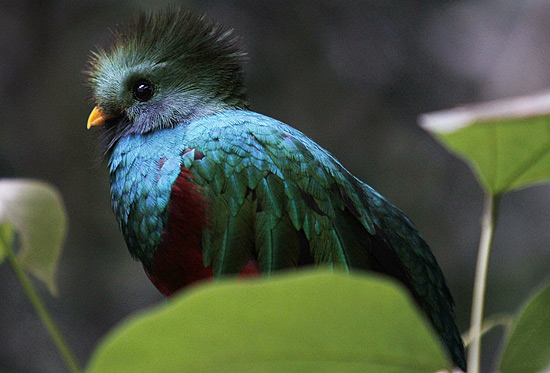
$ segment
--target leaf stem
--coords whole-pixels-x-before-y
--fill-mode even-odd
[[[481,235],[479,244],[473,294],[470,328],[471,343],[468,349],[468,372],[473,373],[478,373],[480,369],[481,333],[487,273],[491,246],[497,221],[498,211],[500,196],[491,194],[490,192],[486,192],[483,214],[481,224]]]
[[[482,326],[480,334],[482,336],[489,332],[494,328],[502,325],[505,329],[509,329],[514,319],[513,315],[507,314],[496,314],[489,317],[484,320]],[[468,331],[462,334],[462,338],[466,347],[470,345],[473,338],[473,334]]]
[[[4,248],[6,256],[14,271],[16,277],[20,283],[43,323],[49,333],[52,340],[56,346],[65,363],[71,372],[76,373],[81,372],[76,359],[70,350],[67,344],[52,318],[48,312],[43,302],[42,302],[29,278],[20,266],[16,257],[13,251],[10,243],[5,242],[3,235],[0,235],[1,244]]]

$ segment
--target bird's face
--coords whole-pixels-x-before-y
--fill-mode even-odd
[[[90,62],[89,79],[95,106],[88,120],[88,127],[102,125],[105,129],[108,149],[120,138],[130,134],[141,134],[186,123],[199,117],[231,108],[243,108],[247,106],[242,81],[241,54],[237,49],[234,38],[230,37],[230,32],[204,18],[185,11],[172,11],[151,16],[143,15],[134,23],[115,35],[115,42],[110,49],[94,53]]]
[[[98,68],[93,83],[93,94],[96,101],[96,106],[88,121],[88,128],[95,125],[119,126],[125,128],[125,134],[134,133],[144,133],[157,129],[170,127],[188,118],[194,113],[206,114],[207,111],[213,111],[220,106],[212,102],[208,105],[208,98],[203,89],[187,81],[190,77],[168,62],[160,62],[129,55],[127,51],[122,50],[97,60]]]

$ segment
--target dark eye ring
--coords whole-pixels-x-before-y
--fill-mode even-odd
[[[133,85],[132,89],[133,97],[137,100],[143,102],[148,101],[153,95],[155,90],[153,85],[150,81],[146,80],[139,80]]]

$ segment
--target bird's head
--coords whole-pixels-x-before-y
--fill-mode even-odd
[[[246,108],[247,104],[243,80],[242,61],[244,54],[239,49],[231,31],[201,16],[196,15],[187,10],[171,9],[160,13],[140,15],[134,22],[123,26],[114,33],[115,39],[111,47],[94,52],[90,61],[88,74],[95,107],[88,120],[88,127],[102,125],[105,129],[107,150],[123,136],[136,133],[140,134],[189,122],[199,117],[233,108]]]

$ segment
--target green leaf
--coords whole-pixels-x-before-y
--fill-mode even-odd
[[[55,276],[66,230],[66,214],[62,200],[57,190],[50,185],[42,182],[22,179],[1,179],[0,184],[0,223],[9,222],[18,234],[21,247],[17,255],[19,264],[24,268],[46,284],[50,292],[56,296]]]
[[[504,373],[509,372],[539,372],[546,369],[550,369],[550,284],[548,284],[528,301],[520,313],[516,323],[506,343],[501,360],[500,371]]]
[[[93,354],[88,368],[89,372],[154,371],[259,371],[266,372],[299,371],[346,371],[351,370],[375,372],[433,372],[451,367],[437,336],[416,308],[404,289],[388,280],[372,275],[335,273],[325,270],[295,272],[256,280],[226,280],[199,286],[176,296],[165,304],[127,320],[108,335]]]
[[[421,119],[421,125],[438,139],[449,149],[468,162],[485,188],[494,195],[500,194],[537,183],[550,181],[550,93],[546,92],[538,95],[491,102],[423,115]]]
[[[0,224],[0,264],[2,263],[6,256],[6,254],[8,249],[5,245],[10,245],[10,249],[12,247],[13,243],[13,229],[10,224],[6,223],[2,224]]]

